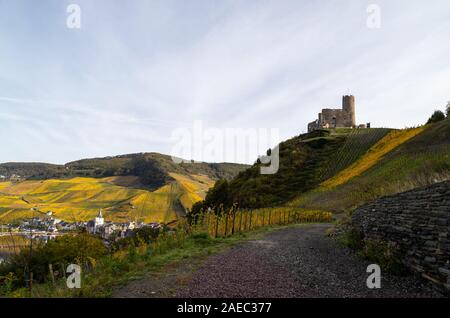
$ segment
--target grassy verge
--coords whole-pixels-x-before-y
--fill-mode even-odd
[[[358,255],[379,265],[384,270],[395,275],[402,276],[410,274],[409,270],[404,265],[402,261],[402,254],[398,246],[390,242],[386,242],[382,240],[365,238],[357,231],[349,227],[343,231],[339,237],[340,243],[354,250]]]
[[[143,244],[137,247],[132,247],[98,259],[90,270],[82,274],[81,289],[68,289],[64,278],[57,281],[34,285],[31,294],[28,289],[23,288],[12,291],[3,291],[6,297],[110,297],[114,289],[124,285],[134,280],[141,278],[150,273],[163,271],[169,265],[175,266],[182,262],[187,262],[220,252],[233,245],[248,240],[257,239],[270,232],[290,226],[300,226],[293,224],[281,226],[277,225],[257,229],[247,232],[227,237],[212,238],[207,233],[201,232],[188,234],[183,231],[178,231],[169,235],[163,235],[151,244]]]

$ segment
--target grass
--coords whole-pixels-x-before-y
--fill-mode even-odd
[[[222,251],[229,247],[241,242],[254,239],[258,239],[270,232],[290,226],[303,226],[300,224],[292,225],[263,227],[247,232],[226,237],[213,238],[204,232],[199,232],[189,235],[181,230],[172,235],[163,237],[151,244],[147,244],[121,251],[98,260],[94,268],[90,271],[82,274],[82,289],[68,289],[63,279],[59,280],[54,283],[34,284],[31,297],[110,297],[114,289],[122,286],[134,280],[139,279],[150,273],[163,272],[166,268],[176,266],[182,262],[191,262]],[[30,297],[29,292],[26,287],[5,293],[7,297]]]
[[[356,129],[338,128],[330,130],[332,136],[345,136],[345,142],[342,147],[340,147],[338,151],[333,154],[333,159],[323,172],[322,175],[322,180],[326,180],[332,177],[349,166],[362,156],[375,144],[382,138],[392,130],[386,128]]]
[[[279,168],[276,174],[270,175],[260,175],[260,165],[256,164],[245,171],[240,173],[236,178],[229,182],[229,195],[224,203],[228,206],[237,203],[240,207],[253,208],[281,206],[294,199],[300,193],[314,189],[321,183],[358,160],[363,154],[388,133],[390,129],[341,129],[319,130],[300,135],[280,143],[279,148]]]
[[[339,239],[340,243],[354,250],[360,256],[379,265],[381,269],[396,275],[406,275],[410,273],[409,271],[402,262],[402,253],[397,245],[391,242],[386,242],[381,240],[369,239],[363,237],[359,232],[351,228],[347,228],[340,234]]]
[[[395,130],[390,132],[369,149],[364,156],[336,175],[322,183],[321,186],[328,188],[334,187],[344,183],[366,171],[373,166],[379,161],[388,153],[397,147],[423,131],[426,127],[415,128],[400,130]]]
[[[190,208],[192,204],[202,199],[212,182],[208,177],[199,175],[188,176],[173,174],[176,181],[163,186],[154,191],[129,187],[135,183],[134,177],[84,178],[80,177],[68,179],[30,180],[15,183],[9,182],[0,182],[0,222],[10,222],[26,218],[52,211],[55,217],[71,222],[78,221],[86,221],[93,218],[97,214],[99,209],[103,209],[105,218],[112,221],[121,222],[138,219],[147,222],[157,222],[168,223],[177,219],[176,209],[180,207],[176,203],[179,199],[183,208]],[[31,209],[35,208],[38,213]]]
[[[446,120],[436,124],[427,126],[419,130],[394,131],[384,137],[362,157],[348,168],[342,171],[315,189],[301,194],[289,203],[290,206],[300,207],[307,209],[322,209],[335,212],[349,211],[362,204],[382,196],[398,193],[422,186],[426,186],[436,182],[450,179],[450,121]]]

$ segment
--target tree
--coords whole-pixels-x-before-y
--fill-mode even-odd
[[[131,170],[132,174],[139,177],[139,181],[144,185],[148,186],[151,188],[157,189],[165,184],[167,180],[167,176],[165,172],[161,169],[155,161],[150,158],[146,158],[144,154],[136,154],[132,159],[131,164],[132,168]]]
[[[449,120],[450,118],[450,100],[447,104],[446,109],[446,115]]]
[[[209,207],[214,206],[218,206],[222,204],[226,207],[231,206],[230,201],[229,184],[227,180],[222,179],[222,180],[217,180],[213,188],[209,189],[206,196],[205,201],[206,205]]]
[[[438,122],[445,119],[445,115],[442,111],[438,110],[436,110],[429,119],[428,118],[427,124],[434,123]]]

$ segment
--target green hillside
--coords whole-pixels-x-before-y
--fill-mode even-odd
[[[202,208],[223,204],[229,206],[236,202],[240,207],[250,208],[269,207],[286,205],[306,209],[342,212],[378,197],[403,191],[419,186],[426,185],[439,181],[450,179],[450,120],[445,120],[440,122],[416,128],[398,130],[392,129],[345,129],[319,130],[290,139],[280,144],[280,167],[275,175],[263,175],[259,173],[259,162],[230,181],[220,181],[208,193],[204,201],[196,205],[195,210]]]
[[[372,163],[369,154],[360,159],[363,165],[367,165],[366,169],[344,182],[339,181],[336,185],[332,185],[337,179],[342,178],[344,174],[328,180],[314,190],[301,194],[288,205],[306,208],[321,209],[338,212],[347,210],[379,197],[409,190],[417,187],[424,186],[437,182],[450,179],[450,120],[445,120],[440,122],[427,126],[419,133],[390,151],[377,161]]]
[[[236,202],[241,207],[252,208],[282,205],[301,193],[313,189],[328,177],[345,168],[366,152],[369,148],[390,131],[389,129],[335,129],[333,130],[318,130],[311,133],[301,135],[280,143],[279,148],[280,161],[278,173],[271,175],[261,175],[260,170],[261,163],[257,163],[250,168],[238,174],[236,178],[228,182],[221,182],[206,195],[205,206],[223,204],[229,206]]]
[[[15,174],[25,179],[34,179],[38,180],[58,178],[89,177],[95,177],[126,176],[130,175],[139,176],[144,172],[140,170],[154,170],[154,172],[162,172],[168,179],[168,173],[204,174],[209,176],[213,179],[230,179],[237,175],[237,173],[248,167],[247,165],[230,163],[208,163],[204,162],[196,163],[175,163],[170,156],[157,153],[139,153],[135,154],[129,154],[110,157],[84,159],[67,163],[64,165],[59,165],[43,163],[29,163],[13,162],[0,164],[0,175],[4,176],[8,178]],[[146,165],[146,169],[140,169],[142,165]]]

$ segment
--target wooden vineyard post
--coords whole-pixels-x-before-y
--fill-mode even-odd
[[[262,227],[266,226],[265,225],[265,210],[262,210]]]
[[[216,215],[215,231],[215,236],[213,237],[217,238],[218,232],[219,221],[219,217],[220,216]]]
[[[248,230],[247,229],[248,214],[249,213],[245,212],[244,217],[245,217],[244,224],[244,231]]]
[[[207,216],[207,231],[209,235],[210,232],[210,225],[211,217],[211,213],[210,211],[206,212],[208,213]]]
[[[253,210],[250,210],[250,215],[249,226],[249,230],[253,229],[252,228],[252,224]]]
[[[226,213],[225,218],[225,237],[227,237],[228,231],[228,213]]]
[[[291,223],[291,212],[289,209],[288,214],[288,223]]]
[[[55,278],[52,264],[50,264],[48,265],[49,269],[49,272],[50,278],[52,282],[53,285],[55,285]]]
[[[234,209],[233,213],[232,224],[232,233],[230,234],[234,235],[235,231],[235,222],[236,216],[236,212]]]
[[[239,228],[239,233],[241,233],[242,227],[242,215],[243,211],[241,209],[240,213]]]

